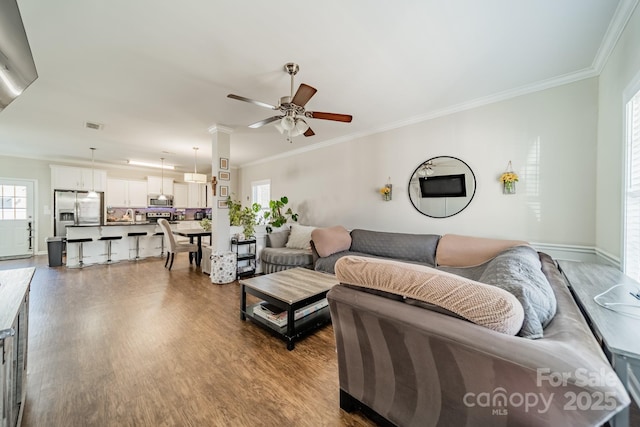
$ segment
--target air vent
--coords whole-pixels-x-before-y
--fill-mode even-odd
[[[85,122],[85,127],[89,129],[97,130],[101,130],[103,128],[103,124],[92,122],[87,122],[89,121]]]

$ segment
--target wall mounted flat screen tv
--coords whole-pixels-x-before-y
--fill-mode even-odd
[[[419,180],[421,192],[421,196],[424,198],[451,197],[466,197],[466,189],[465,174],[458,174],[454,175],[445,175],[429,177],[420,177]]]

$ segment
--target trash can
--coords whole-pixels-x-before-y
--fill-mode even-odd
[[[63,237],[50,237],[46,239],[47,245],[48,257],[49,267],[55,267],[62,266],[63,241]]]

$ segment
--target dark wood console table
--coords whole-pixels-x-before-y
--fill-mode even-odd
[[[640,317],[631,316],[611,310],[600,305],[594,301],[594,297],[606,291],[617,284],[631,285],[640,288],[640,284],[613,267],[601,264],[562,260],[557,263],[570,285],[571,290],[585,315],[596,337],[600,343],[615,371],[636,403],[640,405],[640,338]],[[629,408],[627,407],[612,420],[615,427],[629,426]]]

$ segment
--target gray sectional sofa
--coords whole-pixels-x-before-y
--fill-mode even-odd
[[[512,426],[601,425],[630,404],[629,397],[596,341],[572,296],[562,274],[550,257],[518,242],[478,240],[444,236],[378,232],[367,230],[352,230],[350,245],[340,244],[335,251],[315,247],[315,269],[336,274],[341,283],[327,294],[336,341],[339,371],[340,405],[346,411],[360,410],[381,424],[404,426]],[[504,294],[500,304],[476,303],[474,289],[487,290],[481,280],[511,282],[514,287],[494,290]],[[495,322],[495,311],[487,314],[477,310],[488,307],[511,313],[510,321],[523,322],[506,334]],[[431,293],[433,282],[449,289],[466,289],[462,292],[448,291],[436,296]],[[524,332],[528,313],[539,313],[533,321],[539,328]],[[534,277],[544,289],[531,291],[528,276]],[[485,259],[476,257],[474,247],[483,248]],[[539,299],[546,299],[551,302],[540,310]],[[440,266],[437,259],[448,260],[449,267]]]

